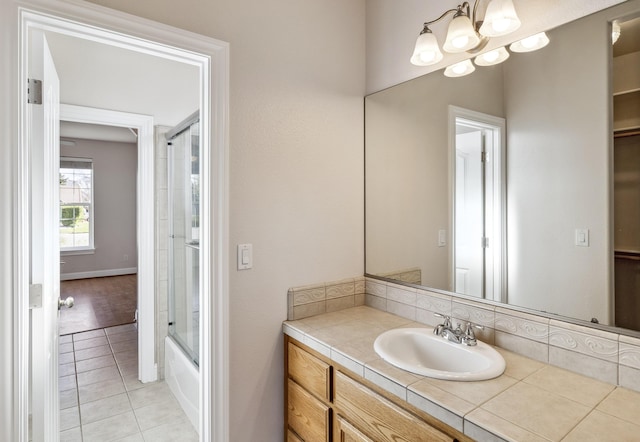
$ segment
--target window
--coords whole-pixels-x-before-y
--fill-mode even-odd
[[[60,248],[62,252],[88,252],[93,251],[93,172],[92,159],[60,157]]]

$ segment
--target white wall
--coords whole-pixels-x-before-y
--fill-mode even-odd
[[[109,271],[115,271],[137,267],[136,216],[136,207],[137,145],[133,143],[125,143],[80,139],[75,139],[75,146],[60,145],[61,156],[88,158],[93,159],[94,185],[94,205],[92,214],[94,218],[94,236],[95,254],[75,255],[62,254],[61,278],[66,279],[70,277],[84,275],[69,275],[79,273],[86,273],[85,277],[91,277],[91,274]]]
[[[462,1],[456,0],[427,1],[421,0],[367,0],[367,42],[366,89],[369,94],[450,65],[465,58],[469,58],[469,54],[445,54],[443,60],[436,65],[425,67],[415,67],[409,61],[417,38],[425,21],[435,20],[447,9],[455,8]],[[626,0],[599,0],[595,1],[573,0],[513,0],[517,12],[523,24],[519,30],[507,36],[492,39],[485,49],[487,51],[547,29],[569,22],[577,18],[625,1]],[[430,27],[441,45],[444,41],[449,20],[446,19]],[[484,16],[487,1],[481,1],[479,8],[480,17]]]
[[[611,128],[609,120],[611,96],[609,87],[610,53],[607,22],[598,14],[561,27],[549,33],[552,43],[542,50],[518,58],[518,63],[505,63],[505,90],[508,131],[508,209],[509,303],[586,320],[596,317],[603,323],[609,323],[610,267],[610,160]],[[590,230],[590,247],[575,246],[575,232],[577,228]],[[580,51],[580,47],[588,47],[589,51]]]
[[[364,35],[364,0],[308,2],[277,0],[267,2],[246,0],[186,1],[161,0],[156,1],[101,0],[97,3],[230,42],[231,64],[230,125],[231,129],[230,262],[235,263],[235,244],[253,243],[254,269],[239,272],[232,268],[230,283],[230,350],[231,441],[274,441],[283,439],[283,352],[281,323],[286,317],[286,294],[289,287],[356,276],[363,274],[363,155]]]

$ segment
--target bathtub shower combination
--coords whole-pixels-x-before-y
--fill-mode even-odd
[[[166,134],[168,149],[169,249],[168,318],[169,322],[168,335],[165,340],[165,378],[168,385],[196,429],[199,429],[199,407],[198,403],[199,385],[199,342],[200,292],[199,288],[200,260],[199,228],[200,220],[200,155],[199,112],[196,112]]]

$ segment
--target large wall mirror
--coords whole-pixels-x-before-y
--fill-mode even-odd
[[[640,331],[640,17],[640,1],[632,0],[548,31],[549,45],[535,52],[513,55],[499,66],[479,67],[469,77],[449,78],[437,71],[365,97],[366,275],[488,300],[565,317]],[[616,42],[612,43],[612,26],[622,30]]]

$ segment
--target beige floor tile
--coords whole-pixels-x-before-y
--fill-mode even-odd
[[[107,345],[108,343],[106,336],[100,336],[102,337],[91,338],[83,340],[78,341],[74,341],[74,347],[75,351],[91,348]]]
[[[112,350],[115,354],[133,350],[137,352],[138,348],[138,344],[137,340],[125,340],[127,341],[112,342],[111,344]]]
[[[101,382],[78,387],[79,399],[80,404],[98,400],[104,398],[126,392],[125,388],[121,378],[116,380]]]
[[[118,365],[120,371],[123,376],[128,376],[137,375],[138,373],[138,365],[137,360],[128,360],[130,361],[125,361],[119,364]]]
[[[135,409],[156,403],[173,399],[175,399],[168,386],[164,381],[148,384],[143,384],[145,387],[130,392],[129,395],[132,406]]]
[[[612,392],[615,386],[562,369],[557,367],[547,366],[528,377],[524,379],[524,382],[534,385],[543,389],[565,397],[590,407],[594,407],[604,399],[608,394]]]
[[[60,433],[60,442],[82,442],[82,435],[80,427],[76,427],[71,429],[62,431]]]
[[[590,408],[561,396],[523,382],[519,383],[482,405],[483,409],[529,431],[552,440],[559,440],[567,434],[590,412]]]
[[[137,434],[140,432],[133,412],[126,413],[114,416],[82,426],[84,441],[99,442],[113,441]]]
[[[126,393],[119,394],[95,401],[85,403],[80,406],[81,418],[82,425],[97,421],[120,414],[127,412],[132,410],[128,397]]]
[[[640,393],[618,387],[595,408],[600,411],[615,416],[632,423],[636,424],[639,422],[640,410]]]
[[[78,405],[78,392],[76,388],[75,388],[59,392],[59,396],[60,410],[76,406]]]
[[[65,364],[60,364],[58,368],[58,376],[61,377],[72,375],[75,375],[76,371],[74,362],[69,363]]]
[[[73,341],[76,342],[82,340],[90,339],[93,338],[102,337],[106,336],[103,329],[98,329],[96,330],[95,330],[73,334]]]
[[[96,347],[80,350],[75,351],[75,358],[76,362],[82,360],[108,355],[112,354],[111,349],[109,345],[104,345],[102,346]]]
[[[179,421],[186,416],[175,399],[170,399],[148,405],[135,409],[134,412],[139,426],[142,431],[165,424]]]
[[[133,435],[132,435],[119,439],[113,442],[145,442],[145,440],[143,437],[142,433],[137,433]],[[151,440],[146,441],[150,442]]]
[[[96,369],[85,372],[79,373],[77,375],[77,380],[78,386],[83,386],[94,383],[121,379],[120,373],[115,365],[112,366]]]
[[[125,332],[130,331],[137,331],[137,329],[134,324],[125,324],[123,325],[122,325],[106,328],[105,331],[107,335],[111,335]]]
[[[68,430],[69,429],[80,426],[79,410],[77,406],[76,407],[72,407],[60,411],[60,431]]]
[[[73,352],[69,352],[67,353],[59,354],[58,357],[58,364],[61,365],[67,364],[69,363],[73,363],[75,359],[74,358],[74,354]]]
[[[138,351],[136,350],[126,350],[128,351],[118,352],[114,354],[117,363],[121,363],[127,361],[136,360],[137,362],[138,356]]]
[[[591,442],[614,441],[636,441],[640,439],[640,426],[595,410],[585,418],[563,441],[570,442]]]
[[[147,385],[139,381],[138,376],[137,374],[133,374],[131,375],[127,375],[123,377],[126,390],[130,392],[136,390],[147,387],[145,386]]]
[[[64,344],[73,342],[72,341],[72,335],[65,335],[59,337],[59,344]]]
[[[62,354],[71,352],[74,350],[73,345],[73,343],[62,343],[64,344],[59,344],[59,354]]]
[[[111,355],[106,355],[93,358],[87,359],[79,361],[75,364],[76,366],[76,372],[80,373],[100,368],[103,368],[111,366],[115,366],[115,358]]]
[[[59,378],[58,383],[58,387],[59,391],[64,391],[77,388],[76,387],[76,379],[75,375],[67,375],[69,376],[64,376]]]
[[[137,331],[125,331],[125,332],[113,334],[108,335],[108,339],[110,343],[120,342],[124,341],[135,340],[137,341],[138,337],[138,335]]]
[[[174,422],[166,424],[144,431],[143,434],[146,441],[163,442],[173,442],[177,441],[186,442],[198,442],[199,440],[198,434],[186,417],[179,422]]]

